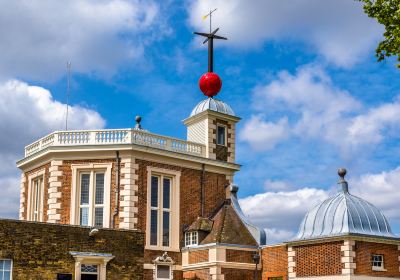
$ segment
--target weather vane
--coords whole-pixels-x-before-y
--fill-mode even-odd
[[[210,11],[207,15],[203,16],[203,20],[209,17],[209,23],[210,33],[208,33],[194,32],[194,34],[202,36],[207,38],[203,41],[203,45],[204,44],[208,42],[208,72],[213,72],[213,40],[216,39],[227,40],[227,38],[217,35],[215,34],[218,32],[219,28],[215,29],[212,33],[212,14],[218,9],[215,9]]]

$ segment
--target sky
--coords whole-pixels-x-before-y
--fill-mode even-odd
[[[186,131],[181,121],[188,117],[193,107],[204,98],[198,87],[198,79],[207,69],[207,49],[192,31],[208,32],[208,22],[201,17],[212,9],[218,8],[213,17],[213,27],[220,27],[218,34],[230,40],[215,42],[215,71],[222,78],[223,87],[217,98],[229,104],[241,119],[237,128],[237,162],[244,166],[235,177],[243,210],[254,223],[266,229],[269,244],[293,238],[304,215],[309,209],[338,191],[337,167],[347,167],[350,192],[373,203],[385,213],[395,233],[400,234],[400,212],[397,205],[400,200],[400,96],[399,71],[393,58],[378,64],[374,55],[375,48],[382,37],[383,27],[365,15],[359,2],[351,0],[280,0],[229,1],[217,0],[164,1],[118,0],[24,1],[2,0],[0,4],[0,127],[0,141],[0,217],[18,218],[20,172],[14,163],[23,157],[24,146],[53,131],[64,129],[66,106],[66,65],[69,60],[72,65],[69,129],[133,128],[135,115],[142,115],[144,128],[154,133],[186,139]]]

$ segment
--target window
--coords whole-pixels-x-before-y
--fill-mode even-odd
[[[217,143],[218,145],[222,145],[225,146],[226,144],[226,127],[221,125],[218,125],[217,128]]]
[[[93,171],[89,173],[84,172],[80,174],[80,195],[79,224],[85,226],[103,227],[104,211],[104,172],[95,172]]]
[[[111,170],[112,164],[92,164],[88,165],[72,165],[73,175],[72,197],[71,216],[71,223],[77,225],[99,227],[109,227],[110,219],[110,204]]]
[[[98,270],[98,265],[90,264],[81,264],[81,280],[97,280],[99,275]]]
[[[157,264],[156,269],[157,280],[167,280],[171,279],[170,277],[171,271],[170,273],[171,266],[169,265],[158,265]]]
[[[196,245],[198,245],[198,232],[196,231],[192,231],[190,232],[186,232],[185,237],[185,245],[186,247]]]
[[[12,260],[0,260],[0,279],[3,280],[11,280],[12,264]]]
[[[164,250],[179,252],[180,250],[180,244],[179,218],[180,212],[179,206],[180,194],[180,172],[172,170],[148,166],[147,169],[147,205],[146,228],[146,249],[151,250]]]
[[[371,258],[372,258],[372,269],[377,270],[384,270],[384,262],[383,255],[377,255],[373,254]]]
[[[168,247],[170,244],[170,240],[171,196],[171,184],[172,178],[161,175],[155,176],[154,174],[151,178],[151,191],[150,198],[151,196],[150,233],[150,245]]]
[[[42,222],[43,220],[44,193],[44,170],[32,176],[31,175],[29,179],[28,210],[28,220],[33,221]]]

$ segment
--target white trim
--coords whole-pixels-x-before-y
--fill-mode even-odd
[[[180,216],[180,182],[181,172],[173,170],[153,167],[151,166],[147,166],[147,198],[146,213],[147,211],[146,220],[146,242],[145,249],[151,250],[172,251],[176,252],[180,252],[180,242],[179,238],[180,234],[179,226]],[[171,177],[172,181],[171,186],[171,193],[170,226],[170,246],[163,246],[159,244],[156,246],[150,244],[150,225],[151,201],[150,195],[151,193],[151,178],[152,174],[161,175],[165,175]],[[161,221],[158,218],[158,231],[160,231],[160,225]],[[157,235],[160,236],[160,233]]]
[[[110,208],[111,198],[110,200],[111,192],[111,179],[112,163],[91,163],[89,164],[71,164],[72,174],[72,182],[70,216],[70,224],[75,225],[79,225],[79,212],[78,210],[80,182],[80,173],[87,171],[91,173],[91,179],[95,171],[104,171],[104,205],[103,228],[110,228]],[[91,223],[91,218],[89,221],[89,226],[93,226]]]
[[[81,278],[81,265],[84,264],[89,264],[98,265],[99,267],[98,276],[98,280],[106,280],[106,268],[107,264],[110,260],[114,258],[114,256],[108,257],[94,256],[76,255],[74,256],[75,262],[75,280],[80,280]]]
[[[45,180],[44,182],[45,176],[45,168],[42,169],[33,173],[28,176],[28,190],[27,213],[26,220],[31,221],[43,222],[44,218],[44,202]],[[32,200],[33,202],[34,197],[32,197],[33,193],[32,187],[33,189],[32,182],[38,179],[41,178],[41,197],[39,197],[40,205],[39,215],[39,219],[34,221],[33,216],[34,216],[33,209]]]
[[[20,188],[20,201],[19,218],[21,220],[23,220],[23,216],[25,212],[25,206],[27,203],[25,196],[26,190],[25,184],[27,179],[26,178],[25,173],[22,173],[21,175]],[[26,217],[25,219],[27,219]]]

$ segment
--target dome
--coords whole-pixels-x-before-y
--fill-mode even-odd
[[[300,226],[296,240],[313,239],[317,238],[338,236],[351,234],[384,237],[397,238],[392,232],[389,224],[382,212],[370,203],[360,198],[350,194],[348,191],[348,185],[343,175],[340,182],[342,186],[342,190],[334,196],[329,198],[309,211],[304,218]]]
[[[194,116],[198,114],[207,110],[215,111],[221,113],[233,116],[235,116],[235,114],[232,109],[229,105],[219,100],[211,98],[207,98],[196,105],[196,106],[192,111],[190,115],[190,117]]]

